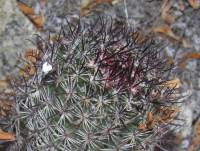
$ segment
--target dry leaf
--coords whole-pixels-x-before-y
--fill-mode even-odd
[[[164,124],[167,123],[175,117],[176,113],[180,112],[179,111],[179,108],[175,106],[173,107],[160,107],[157,112],[157,114],[156,121]]]
[[[174,60],[172,56],[166,56],[166,67],[170,67],[174,64]]]
[[[12,104],[6,100],[2,101],[0,101],[0,108],[1,108],[6,111],[10,111],[12,106]]]
[[[162,13],[161,16],[162,18],[166,23],[175,22],[176,17],[171,15],[167,13]]]
[[[113,4],[113,0],[96,0],[96,4],[107,3],[111,5]]]
[[[15,139],[15,135],[12,133],[5,132],[1,130],[0,131],[0,140],[3,141],[1,140],[6,141],[14,141]]]
[[[194,126],[194,136],[191,141],[191,144],[189,148],[190,150],[194,150],[195,147],[200,147],[200,121],[197,121]]]
[[[168,11],[171,6],[171,2],[170,1],[172,0],[163,0],[161,7],[161,10],[165,11],[163,10]]]
[[[39,57],[39,51],[31,48],[30,48],[26,50],[24,56],[25,59],[31,63],[35,64],[37,60]]]
[[[173,140],[176,145],[177,143],[177,145],[181,143],[183,139],[183,137],[182,133],[178,132],[180,133],[176,133],[174,140]]]
[[[8,86],[7,80],[0,80],[0,90],[6,89]]]
[[[200,53],[192,52],[188,52],[190,53],[187,53],[188,58],[191,59],[200,59]]]
[[[195,126],[195,134],[200,136],[200,121],[196,123]]]
[[[4,90],[8,88],[10,86],[11,78],[8,74],[7,76],[6,76],[1,80],[0,81],[0,90]]]
[[[58,42],[62,42],[64,38],[62,37],[64,36],[53,35],[55,36],[50,37],[50,39],[48,39],[49,43]]]
[[[33,75],[35,74],[36,70],[35,66],[31,64],[25,64],[24,67],[19,70],[19,74],[24,77],[34,76]]]
[[[170,15],[169,12],[170,9],[172,5],[172,1],[168,0],[164,0],[161,7],[161,16],[164,21],[168,23],[170,22],[174,22],[175,20],[175,16]]]
[[[146,119],[145,123],[141,123],[138,125],[138,129],[142,131],[150,130],[154,128],[156,123],[155,124],[155,119],[154,121],[153,116],[151,112],[147,112]]]
[[[30,48],[26,50],[23,57],[24,57],[24,58],[27,62],[27,63],[23,65],[23,66],[19,71],[19,75],[28,78],[26,77],[33,76],[35,74],[36,70],[36,64],[37,60],[41,57],[41,53],[40,50],[36,49],[34,49]]]
[[[153,120],[153,116],[151,112],[147,112],[146,122],[147,121],[148,122],[152,122]]]
[[[35,15],[35,14],[32,8],[31,8],[25,4],[21,2],[17,2],[17,5],[20,10],[26,15]]]
[[[80,16],[84,16],[88,14],[93,9],[99,5],[103,3],[107,3],[111,5],[118,2],[116,1],[118,0],[82,0],[80,12]]]
[[[146,125],[147,129],[153,129],[155,126],[155,122],[153,118],[153,116],[151,112],[147,112]]]
[[[145,131],[146,129],[146,124],[144,123],[140,123],[137,128],[142,131]]]
[[[94,1],[90,0],[82,0],[82,2],[80,12],[80,16],[84,16],[90,12],[92,8],[94,8],[96,5]]]
[[[11,110],[12,106],[11,102],[7,100],[2,100],[2,99],[1,97],[0,104],[0,116],[3,117],[7,116]]]
[[[177,90],[180,86],[180,80],[178,78],[174,78],[176,79],[170,80],[162,84],[162,86],[172,88],[176,88]]]
[[[135,32],[133,32],[132,37],[135,43],[137,44],[141,44],[148,40],[147,37],[144,36],[141,32],[137,31]]]
[[[198,9],[199,8],[199,4],[198,0],[188,0],[188,2],[193,8],[194,9]]]
[[[169,67],[174,64],[174,61],[172,56],[168,56],[167,59],[166,65]]]
[[[178,64],[177,64],[180,69],[183,70],[185,69],[186,63],[189,59],[200,59],[200,53],[194,52],[189,52],[187,53],[186,53],[179,59]]]
[[[43,24],[43,17],[38,15],[39,16],[30,17],[30,19],[38,31],[41,31]]]
[[[192,48],[192,44],[191,46],[184,38],[182,41],[182,46],[185,48]]]
[[[181,38],[180,37],[175,35],[171,30],[169,26],[165,24],[166,25],[160,26],[153,28],[153,32],[156,33],[158,33],[164,36],[168,36],[166,37],[173,42],[176,41],[176,42],[179,41],[177,42],[181,41]]]
[[[27,16],[27,17],[33,24],[38,31],[41,31],[43,24],[43,17],[40,15],[36,15],[32,8],[31,8],[25,4],[21,2],[17,2],[17,4],[18,8],[22,11],[25,16]]]
[[[179,36],[175,35],[168,25],[166,24],[162,25],[164,26],[158,26],[153,28],[152,30],[154,33],[158,33],[159,34],[163,37],[166,38],[172,42],[180,42],[184,48],[191,48],[192,46],[184,39],[183,39]]]

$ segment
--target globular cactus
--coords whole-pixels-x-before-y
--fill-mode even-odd
[[[118,24],[109,19],[102,19],[101,17],[93,23],[85,23],[78,21],[74,24],[70,23],[62,28],[56,36],[50,37],[45,40],[38,36],[37,49],[27,53],[25,56],[27,63],[20,71],[20,75],[16,84],[16,101],[18,105],[19,118],[16,124],[18,146],[19,150],[38,151],[112,151],[110,150],[122,151],[153,150],[153,146],[156,144],[163,133],[170,129],[170,123],[175,120],[175,114],[177,110],[174,105],[176,101],[176,85],[169,85],[169,80],[167,74],[171,67],[167,64],[167,60],[163,57],[160,44],[158,44],[153,40],[139,38],[139,35],[130,28],[125,25]]]

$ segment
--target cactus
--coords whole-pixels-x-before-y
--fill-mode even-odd
[[[167,65],[167,60],[163,57],[160,44],[151,39],[139,40],[138,36],[134,34],[134,30],[122,24],[118,24],[109,19],[102,19],[101,17],[93,23],[84,23],[80,20],[73,24],[68,22],[68,26],[63,26],[59,33],[55,36],[50,36],[45,40],[38,36],[37,39],[37,48],[30,53],[25,54],[26,61],[26,65],[20,69],[20,75],[15,83],[16,99],[18,106],[19,118],[16,123],[18,150],[39,151],[45,150],[50,151],[96,151],[100,150],[105,151],[153,150],[153,146],[156,144],[163,133],[170,129],[170,123],[174,123],[176,111],[175,106],[177,100],[176,95],[176,86],[169,86],[167,73],[171,70],[171,66]]]

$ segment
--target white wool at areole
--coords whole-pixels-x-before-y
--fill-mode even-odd
[[[50,71],[52,70],[52,65],[47,62],[45,62],[42,66],[42,71],[46,74]]]

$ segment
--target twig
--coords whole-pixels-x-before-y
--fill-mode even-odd
[[[124,10],[126,18],[127,25],[130,26],[128,12],[127,8],[127,4],[126,0],[124,0]]]

